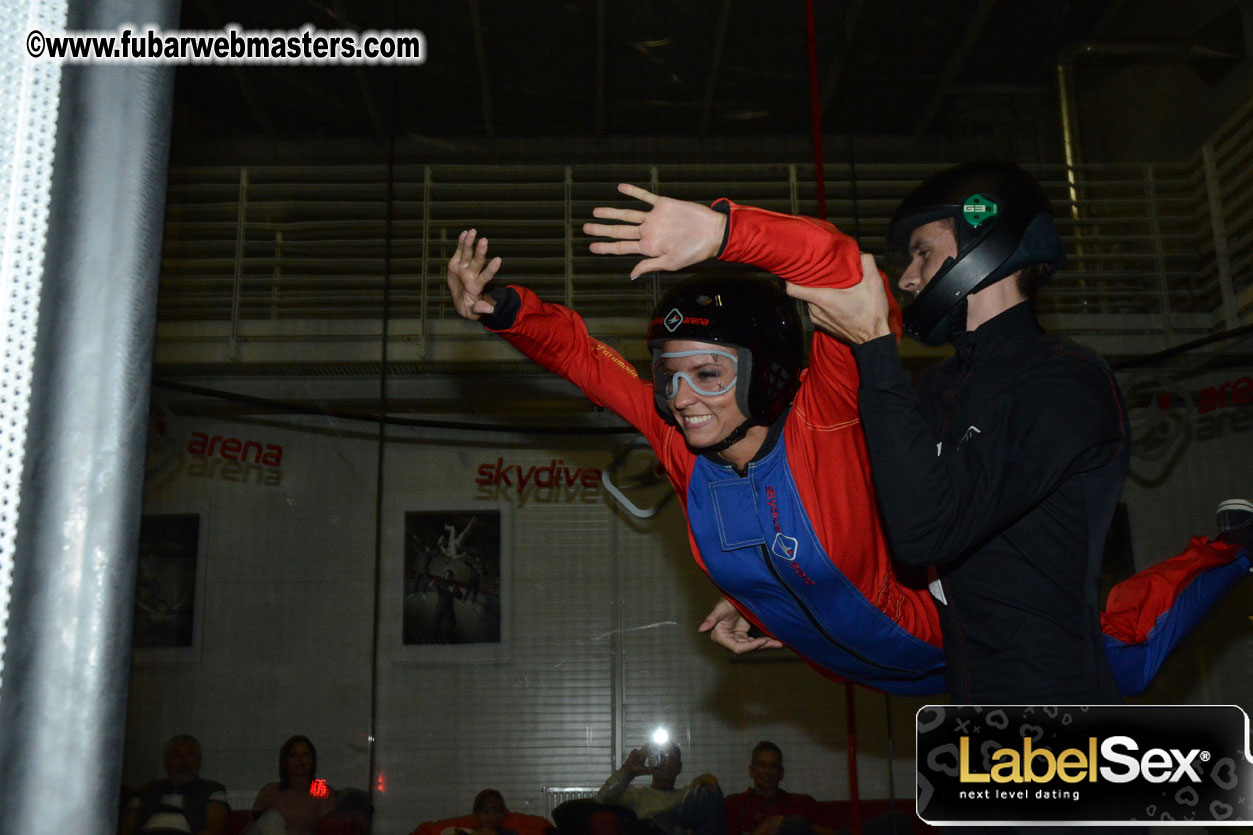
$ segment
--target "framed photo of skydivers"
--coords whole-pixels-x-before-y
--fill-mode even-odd
[[[146,513],[141,517],[132,637],[133,654],[136,661],[195,661],[199,660],[201,622],[204,605],[204,586],[206,515],[203,511],[190,509]]]
[[[506,643],[509,605],[506,561],[504,557],[505,528],[500,509],[446,509],[404,511],[403,542],[403,596],[400,627],[402,647],[443,648],[430,654],[477,657],[495,655]]]

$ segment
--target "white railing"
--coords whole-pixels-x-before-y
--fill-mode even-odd
[[[384,308],[384,276],[388,263],[387,170],[383,165],[171,169],[159,304],[164,339],[237,344],[252,339],[377,339]],[[573,305],[586,316],[644,319],[659,293],[657,276],[629,283],[624,261],[588,254],[580,227],[597,204],[630,205],[614,189],[619,181],[636,182],[670,196],[705,201],[721,196],[785,212],[812,214],[816,209],[812,165],[759,165],[395,166],[392,184],[389,319],[404,325],[392,330],[393,338],[425,340],[430,322],[452,317],[443,283],[444,266],[460,229],[476,227],[506,259],[506,279],[527,285],[546,298]],[[1053,328],[1074,333],[1161,334],[1177,339],[1206,334],[1247,321],[1253,292],[1253,110],[1246,107],[1188,163],[1081,166],[1075,203],[1070,203],[1064,166],[1032,167],[1051,196],[1070,259],[1039,304]],[[938,165],[858,165],[855,189],[847,166],[827,165],[829,219],[859,236],[865,250],[880,254],[889,213],[909,188]]]

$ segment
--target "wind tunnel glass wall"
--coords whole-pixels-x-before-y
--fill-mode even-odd
[[[264,785],[279,780],[279,747],[294,733],[317,745],[317,775],[333,789],[361,788],[373,803],[375,832],[398,833],[469,814],[477,791],[496,787],[513,811],[546,818],[559,801],[592,793],[660,725],[683,746],[682,782],[709,771],[728,793],[746,789],[749,751],[766,738],[786,752],[786,788],[836,802],[849,798],[846,693],[783,650],[735,660],[695,630],[720,595],[692,560],[680,507],[636,435],[449,309],[442,273],[458,230],[475,225],[507,260],[501,277],[586,313],[591,331],[647,374],[642,332],[661,280],[626,281],[627,263],[586,255],[579,227],[593,206],[616,198],[613,183],[630,177],[691,199],[712,200],[735,182],[738,200],[787,211],[810,211],[805,167],[399,167],[395,169],[389,257],[386,167],[172,170],[137,598],[125,776],[133,788],[162,774],[162,746],[174,733],[193,733],[203,744],[202,776],[224,783],[233,810],[248,810]],[[1118,373],[1128,395],[1136,443],[1117,573],[1178,553],[1189,535],[1213,533],[1213,501],[1247,493],[1250,373],[1238,339],[1169,368],[1129,366]],[[1047,311],[1061,328],[1128,358],[1221,329],[1226,313],[1200,221],[1161,258],[1162,272],[1140,270],[1156,258],[1149,236],[1099,235],[1102,223],[1090,205],[1082,216],[1084,253],[1058,281]],[[1250,704],[1247,582],[1172,657],[1142,701]],[[913,793],[913,713],[924,701],[858,689],[854,691],[855,758],[861,799],[910,805]],[[860,194],[881,193],[881,205],[924,170],[869,168]],[[1144,172],[1092,168],[1090,190],[1144,194]],[[1181,212],[1212,206],[1179,174],[1168,197]],[[657,512],[640,520],[609,494],[607,476],[638,508]],[[886,218],[862,216],[867,241],[881,234]],[[1134,217],[1165,206],[1136,197]],[[1058,170],[1044,170],[1050,189],[1064,189]],[[832,211],[851,223],[852,199]],[[388,334],[386,375],[382,374],[382,334]]]
[[[781,652],[755,663],[732,663],[695,628],[718,596],[691,560],[678,502],[671,500],[650,520],[638,520],[615,508],[602,483],[616,456],[619,482],[642,508],[661,502],[652,460],[615,435],[543,437],[388,427],[385,447],[378,587],[374,587],[376,435],[369,423],[311,418],[223,415],[232,408],[158,388],[141,558],[127,774],[137,782],[155,772],[164,738],[186,728],[203,740],[205,776],[226,775],[233,808],[249,808],[256,790],[276,779],[277,749],[290,734],[305,733],[318,745],[319,775],[335,787],[372,788],[380,831],[411,832],[420,822],[466,815],[477,790],[497,787],[515,811],[547,816],[556,803],[598,788],[631,749],[645,743],[655,727],[666,727],[683,748],[685,774],[724,774],[729,791],[744,788],[748,750],[762,737],[784,746],[796,788],[830,800],[846,797],[844,746],[843,691]],[[884,698],[860,693],[862,792],[888,797]],[[896,795],[907,796],[910,701],[898,700],[890,718],[897,731]],[[367,767],[373,693],[376,754],[374,775]],[[378,643],[371,631],[377,589]],[[527,397],[527,377],[509,390]]]

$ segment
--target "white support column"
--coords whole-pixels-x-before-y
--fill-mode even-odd
[[[231,328],[230,347],[233,356],[238,349],[238,345],[242,300],[242,265],[246,243],[248,172],[246,167],[240,168],[235,250],[233,272],[231,314]]]
[[[573,186],[572,179],[572,170],[571,166],[564,166],[564,267],[565,289],[565,306],[573,309],[573,233],[571,228],[573,220],[572,195]]]
[[[1149,235],[1152,243],[1160,304],[1163,323],[1163,332],[1168,335],[1173,334],[1173,328],[1167,279],[1165,273],[1165,264],[1159,216],[1157,206],[1155,176],[1152,164],[1146,164],[1144,169],[1146,206],[1150,224]]]
[[[1214,248],[1215,261],[1225,327],[1229,329],[1238,326],[1238,312],[1234,292],[1229,250],[1222,201],[1221,189],[1212,145],[1207,143],[1202,149],[1202,155]]]
[[[420,334],[420,355],[426,357],[429,311],[428,305],[430,260],[429,256],[431,243],[430,233],[431,211],[430,205],[432,185],[431,168],[427,164],[423,169],[423,188],[422,247],[419,320]],[[440,256],[441,260],[452,257],[445,252],[444,240],[447,232],[441,227],[441,249]]]

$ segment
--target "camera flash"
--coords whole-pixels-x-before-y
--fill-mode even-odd
[[[657,745],[665,745],[669,740],[669,736],[668,731],[664,728],[657,728],[652,735],[652,741]]]

